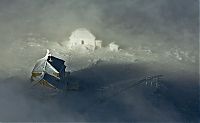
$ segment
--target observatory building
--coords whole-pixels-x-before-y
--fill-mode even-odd
[[[95,40],[96,38],[90,31],[84,28],[80,28],[78,29],[77,29],[73,32],[72,33],[70,37],[69,36],[69,40],[68,45],[70,49],[75,49],[77,48],[84,49],[88,50],[93,51],[98,48],[101,48],[102,46],[102,41],[100,40]]]

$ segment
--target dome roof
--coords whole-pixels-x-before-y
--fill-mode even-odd
[[[95,40],[95,36],[88,30],[85,28],[78,28],[80,29],[75,29],[77,30],[73,31],[70,37],[70,39],[78,39],[76,38],[83,39],[90,39]]]

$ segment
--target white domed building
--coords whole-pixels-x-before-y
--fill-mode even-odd
[[[78,49],[76,48],[84,49],[88,50],[93,51],[97,48],[101,48],[102,42],[101,40],[95,40],[96,38],[90,31],[84,28],[79,28],[72,32],[71,36],[69,38],[68,47],[71,49]]]

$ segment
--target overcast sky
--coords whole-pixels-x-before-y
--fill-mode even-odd
[[[8,40],[12,41],[16,38],[27,33],[36,33],[49,38],[53,41],[59,41],[67,38],[73,30],[80,27],[84,27],[90,29],[98,38],[108,42],[114,41],[119,43],[121,45],[132,45],[134,46],[140,44],[149,45],[153,45],[153,47],[157,47],[157,43],[163,44],[161,48],[174,46],[174,44],[185,49],[194,49],[198,48],[196,44],[198,43],[198,0],[154,0],[152,1],[146,0],[95,0],[35,0],[0,0],[0,26],[1,44],[9,45]]]

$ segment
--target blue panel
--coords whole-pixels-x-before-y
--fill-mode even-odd
[[[65,70],[66,66],[63,66],[61,70],[60,69],[59,74],[60,78],[64,78],[65,76]]]
[[[63,89],[67,87],[67,83],[63,82],[65,81],[59,81],[61,80],[57,78],[48,74],[45,74],[43,78],[45,80],[55,87],[59,89]]]
[[[49,56],[48,58],[48,62],[58,71],[61,72],[59,71],[64,70],[62,69],[66,67],[64,64],[65,61],[61,59],[57,58],[53,56]]]

